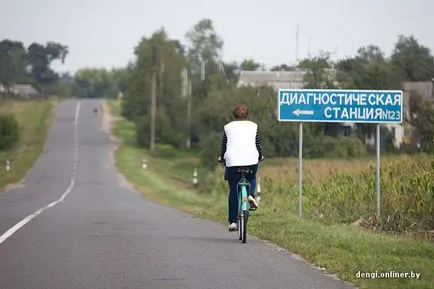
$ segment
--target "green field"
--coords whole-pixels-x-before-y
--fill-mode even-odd
[[[306,179],[306,212],[313,212],[319,204],[325,204],[320,209],[331,216],[328,221],[318,220],[311,216],[301,219],[296,216],[296,162],[292,159],[267,160],[260,172],[263,182],[261,207],[253,215],[249,222],[249,233],[263,239],[284,247],[345,280],[351,281],[361,288],[431,288],[434,283],[434,246],[431,242],[411,239],[407,237],[388,235],[343,223],[342,216],[337,213],[334,206],[347,203],[360,209],[373,210],[368,206],[363,208],[364,200],[350,200],[343,194],[353,189],[362,189],[365,183],[371,184],[376,174],[372,172],[371,159],[352,161],[309,160],[304,163]],[[170,157],[162,153],[151,154],[146,150],[137,148],[134,144],[134,125],[121,117],[112,131],[125,142],[116,152],[116,162],[118,167],[130,182],[148,198],[158,203],[178,208],[198,216],[218,221],[226,225],[227,213],[227,188],[223,180],[222,169],[218,168],[211,176],[199,169],[199,176],[201,181],[206,183],[208,190],[200,193],[191,188],[192,169],[200,163],[192,153],[172,153]],[[424,185],[415,194],[427,203],[418,206],[420,213],[430,209],[431,156],[419,156],[418,158],[400,157],[387,158],[383,160],[385,168],[383,188],[386,193],[398,188],[400,180],[414,182],[404,189],[411,190]],[[420,273],[420,280],[407,278],[361,279],[356,277],[356,272],[391,272],[412,272]],[[401,200],[395,194],[385,202],[385,206],[400,205]],[[334,195],[320,195],[329,191],[338,194],[341,186],[347,186],[339,198]],[[393,177],[399,167],[403,163],[407,163],[408,169]],[[141,162],[142,158],[147,158],[149,166],[147,170],[141,170]],[[110,106],[114,112],[119,113],[119,105],[111,102]],[[163,153],[164,147],[158,146]],[[349,178],[345,174],[356,177]]]
[[[52,110],[54,106],[53,102],[48,100],[40,101],[24,101],[0,100],[0,113],[14,114],[20,126],[20,139],[18,144],[12,149],[5,151],[0,151],[0,191],[4,190],[8,185],[17,184],[23,179],[38,159],[43,150],[47,134],[51,121]],[[11,170],[7,172],[5,164],[8,159],[11,165]]]

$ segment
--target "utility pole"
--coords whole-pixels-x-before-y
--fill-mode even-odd
[[[163,59],[161,59],[160,76],[160,97],[163,97],[164,89],[164,76],[165,68],[165,64]]]
[[[156,48],[154,44],[152,47],[152,58],[153,62],[152,71],[152,78],[151,99],[151,112],[150,133],[150,150],[153,151],[155,150],[155,125],[156,109],[156,105],[157,83],[157,57]]]
[[[191,114],[191,82],[188,78],[188,69],[184,68],[181,73],[181,94],[183,98],[186,97],[187,99],[187,115],[186,136],[187,134],[186,141],[186,148],[190,150],[191,142],[190,137],[191,133],[190,129],[191,123],[190,124]]]
[[[308,59],[311,59],[311,35],[309,35],[308,48]]]
[[[206,63],[206,62],[207,61],[203,60],[201,62],[201,80],[204,81],[205,79],[205,72],[206,66],[205,67]]]
[[[298,66],[298,57],[299,41],[299,25],[297,22],[296,31],[296,66]]]
[[[191,145],[191,119],[192,101],[192,83],[191,79],[188,79],[187,93],[188,97],[188,105],[187,109],[188,119],[188,133],[187,144],[187,148],[190,149]]]

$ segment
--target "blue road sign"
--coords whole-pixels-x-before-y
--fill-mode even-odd
[[[278,95],[278,120],[282,122],[338,122],[342,123],[346,122],[353,123],[402,123],[403,115],[403,91],[393,90],[376,91],[372,90],[343,90],[339,89],[329,90],[307,89],[296,90],[290,89],[280,89]]]

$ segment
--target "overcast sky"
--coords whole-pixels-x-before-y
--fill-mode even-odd
[[[434,1],[430,0],[249,0],[154,0],[0,0],[1,13],[0,20],[0,40],[5,38],[22,41],[26,46],[33,42],[55,41],[68,45],[70,52],[64,65],[57,64],[53,67],[59,71],[68,71],[73,72],[82,67],[114,67],[125,66],[133,57],[133,49],[143,36],[149,36],[156,30],[164,26],[170,37],[180,39],[185,43],[185,32],[203,18],[209,18],[213,21],[216,31],[224,40],[223,60],[228,61],[240,61],[244,58],[252,58],[269,66],[282,63],[294,63],[296,52],[296,24],[300,23],[299,38],[299,58],[307,57],[309,48],[309,35],[311,35],[311,54],[315,55],[321,49],[332,51],[337,47],[337,58],[353,55],[359,47],[368,44],[376,44],[389,55],[399,34],[409,35],[413,33],[420,43],[434,50]]]

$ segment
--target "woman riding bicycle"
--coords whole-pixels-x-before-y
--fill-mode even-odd
[[[250,184],[249,204],[256,209],[258,205],[254,197],[256,182],[256,174],[258,167],[258,163],[263,160],[261,144],[261,139],[257,124],[247,119],[249,112],[248,108],[243,105],[239,105],[234,108],[233,115],[235,119],[224,126],[221,151],[220,157],[218,159],[219,162],[224,162],[225,166],[225,180],[227,180],[229,185],[228,210],[229,231],[237,231],[238,198],[237,193],[237,185],[243,175],[236,170],[241,167],[246,167],[252,170],[252,174],[247,174],[246,177]]]

